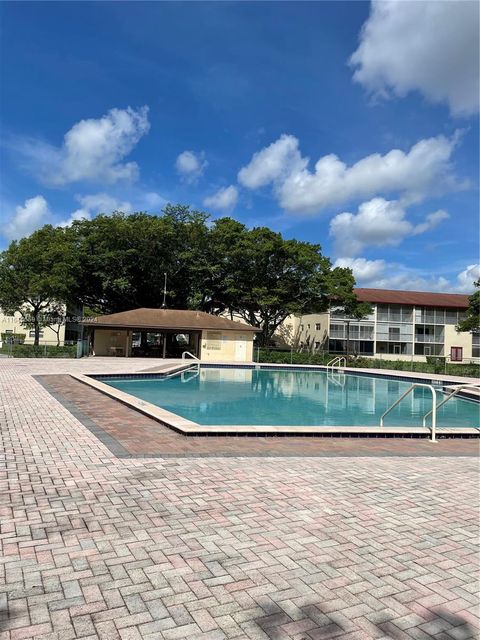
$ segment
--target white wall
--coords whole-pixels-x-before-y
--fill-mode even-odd
[[[25,328],[21,323],[21,314],[17,311],[13,316],[4,314],[0,310],[0,333],[10,332],[11,331],[16,334],[25,334],[24,344],[34,344],[34,337],[29,337],[29,333],[34,330]],[[43,337],[40,337],[39,343],[42,344],[57,345],[57,334],[49,327],[45,327],[40,329],[43,333]],[[60,339],[60,344],[63,345],[65,330],[65,326],[61,324],[59,337]],[[56,325],[54,329],[58,329]]]
[[[457,332],[454,325],[445,325],[445,329],[444,333],[445,337],[445,355],[450,357],[451,347],[463,347],[463,359],[468,359],[472,358],[472,334],[469,332]]]
[[[253,360],[253,341],[254,333],[250,331],[219,331],[203,330],[200,345],[200,356],[201,360],[209,361],[246,362]]]
[[[115,329],[101,329],[97,328],[94,332],[94,355],[99,356],[126,355],[126,354],[130,355],[131,343],[131,331]]]

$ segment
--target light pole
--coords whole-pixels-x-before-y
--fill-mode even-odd
[[[164,273],[164,282],[163,301],[161,307],[162,309],[166,309],[167,307],[166,303],[167,285],[167,273]]]

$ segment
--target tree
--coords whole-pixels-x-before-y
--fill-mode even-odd
[[[192,304],[204,267],[204,249],[208,232],[206,224],[207,214],[179,205],[166,205],[162,217],[139,212],[128,215],[117,211],[110,215],[101,214],[92,220],[83,220],[73,223],[71,231],[81,265],[79,276],[79,296],[82,303],[102,313],[113,313],[137,307],[159,308],[163,297],[164,273],[168,276],[167,304],[171,307],[186,308]]]
[[[458,332],[464,332],[468,331],[473,332],[480,330],[480,279],[473,284],[478,289],[469,298],[469,306],[467,310],[466,318],[458,324],[456,328]]]
[[[228,218],[216,220],[211,231],[212,244],[217,250],[211,270],[211,278],[207,285],[209,303],[222,311],[226,309],[240,316],[249,324],[262,329],[257,338],[260,345],[265,346],[269,344],[275,332],[288,316],[324,311],[328,308],[329,299],[333,295],[343,300],[346,294],[351,293],[354,282],[350,269],[332,268],[329,259],[322,255],[319,245],[284,238],[278,233],[264,227],[248,230],[244,225]]]
[[[57,316],[60,304],[67,304],[76,298],[76,284],[75,275],[79,270],[67,230],[46,225],[28,237],[12,243],[0,256],[0,307],[11,313],[18,311],[22,316],[22,324],[34,330],[34,344],[39,345],[40,328],[52,324],[52,316]]]
[[[56,336],[57,346],[60,346],[60,337],[61,327],[66,323],[66,306],[60,302],[52,301],[51,303],[43,307],[41,311],[36,318],[31,314],[29,306],[25,306],[22,315],[21,323],[24,328],[31,330],[35,330],[36,325],[39,329],[46,327],[50,328]]]

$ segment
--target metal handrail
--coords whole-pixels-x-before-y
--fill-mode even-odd
[[[189,356],[197,362],[194,363],[194,367],[196,364],[198,372],[200,369],[200,359],[189,351],[184,351],[182,354],[182,360],[186,360],[186,358],[187,354]]]
[[[177,369],[170,373],[162,375],[162,379],[166,379],[171,377],[178,376],[188,371],[192,371],[194,367],[197,367],[196,371],[197,370],[199,369],[199,365],[196,364],[198,363],[193,363],[185,368],[179,369]]]
[[[346,367],[346,358],[342,356],[338,356],[333,359],[327,363],[327,373],[330,369],[333,371],[334,366],[337,366],[339,369],[343,360],[343,366]]]
[[[181,382],[184,383],[188,382],[193,379],[199,376],[200,372],[200,368],[198,365],[196,368],[194,364],[193,366],[181,372]],[[187,378],[186,375],[188,373],[193,373],[193,375],[192,375]]]
[[[200,359],[196,356],[190,352],[186,351],[185,350],[182,354],[182,360],[185,360],[187,355],[191,357],[191,358],[200,362]]]
[[[480,389],[480,383],[461,383],[463,384],[449,386],[450,389],[454,390],[436,406],[436,411],[445,404],[452,398],[458,394],[462,390],[466,388]],[[423,426],[426,426],[426,421],[428,417],[432,414],[433,409],[426,413],[423,418]]]
[[[416,388],[428,388],[432,393],[432,409],[428,415],[432,414],[431,439],[432,442],[436,442],[436,411],[437,407],[436,402],[436,393],[435,389],[432,384],[419,383],[415,383],[410,386],[408,390],[389,407],[380,418],[380,426],[383,427],[384,425],[384,418],[408,395]]]
[[[333,372],[327,373],[327,380],[343,388],[345,385],[345,377],[346,379],[345,373],[340,371],[336,372],[332,371]],[[339,376],[337,380],[335,376]]]

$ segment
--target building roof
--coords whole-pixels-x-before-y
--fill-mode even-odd
[[[376,289],[362,288],[356,288],[355,290],[357,297],[360,302],[365,302],[385,304],[395,304],[431,307],[458,308],[466,309],[469,305],[468,295],[460,294],[438,293],[410,291]]]
[[[237,322],[218,316],[199,311],[167,309],[138,308],[113,314],[83,320],[82,324],[98,327],[165,329],[192,330],[203,330],[201,329],[228,331],[257,332],[261,330],[250,325]]]

